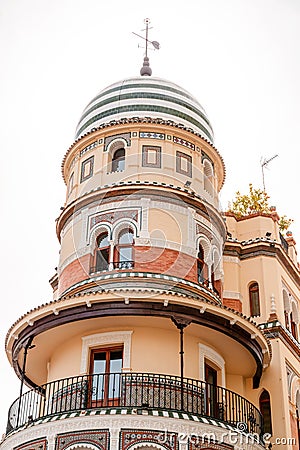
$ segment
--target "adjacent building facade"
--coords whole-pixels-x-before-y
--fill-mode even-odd
[[[4,450],[88,450],[132,450],[141,448],[167,450],[226,449],[263,449],[271,443],[279,448],[299,449],[300,372],[299,316],[300,282],[295,243],[292,236],[284,238],[279,232],[277,212],[267,215],[256,214],[242,219],[219,211],[219,194],[225,179],[224,161],[214,145],[212,128],[203,108],[190,93],[171,82],[150,76],[146,71],[143,76],[125,79],[104,89],[86,107],[77,127],[75,141],[67,151],[62,164],[62,173],[67,189],[65,204],[57,221],[56,230],[61,247],[57,272],[50,281],[54,299],[25,314],[9,329],[6,341],[7,355],[21,383],[21,395],[9,409],[6,435],[0,446]]]

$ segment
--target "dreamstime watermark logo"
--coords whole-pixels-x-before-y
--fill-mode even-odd
[[[125,170],[112,172],[110,164],[83,182],[77,195],[77,199],[71,221],[72,244],[77,259],[81,265],[81,272],[85,273],[85,277],[92,277],[94,282],[99,286],[103,284],[102,275],[113,270],[130,269],[142,272],[157,273],[167,277],[169,287],[178,283],[173,277],[181,279],[188,278],[195,269],[195,260],[198,256],[200,239],[204,248],[205,260],[210,272],[203,281],[208,287],[212,287],[213,272],[219,272],[214,278],[219,280],[221,271],[222,243],[221,232],[216,225],[218,213],[213,205],[217,196],[213,191],[210,196],[206,192],[207,202],[198,203],[199,207],[190,205],[196,200],[193,186],[183,187],[184,176],[175,178],[175,170],[169,175],[144,167],[142,174],[137,164],[141,155],[127,156]],[[118,241],[118,235],[122,228],[130,229],[134,236],[134,251],[124,248],[123,253]],[[97,255],[97,241],[101,233],[107,234],[106,249]],[[196,179],[200,177],[200,169],[194,166],[190,169]],[[176,157],[168,164],[176,167]],[[139,181],[141,174],[146,183]],[[90,195],[90,203],[85,202]],[[102,257],[102,263],[96,260]],[[182,185],[182,189],[176,188]]]
[[[243,422],[238,422],[236,425],[236,430],[230,430],[220,433],[208,432],[204,432],[200,434],[194,433],[187,434],[183,432],[177,433],[171,432],[166,429],[159,434],[159,443],[164,444],[174,442],[177,437],[179,444],[190,444],[196,447],[200,446],[202,444],[220,444],[224,443],[232,445],[239,445],[243,446],[249,444],[259,444],[263,445],[267,448],[272,448],[273,445],[296,445],[296,439],[289,437],[274,438],[271,443],[272,434],[264,433],[263,435],[256,433],[249,433],[248,430],[247,424]]]

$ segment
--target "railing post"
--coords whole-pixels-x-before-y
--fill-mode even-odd
[[[19,397],[19,402],[17,416],[16,428],[18,427],[21,409],[22,396],[23,392],[24,380],[25,379],[26,367],[27,358],[28,350],[29,349],[34,347],[32,343],[34,336],[31,336],[27,341],[24,347],[23,364],[21,374],[21,381]]]
[[[184,408],[184,330],[191,322],[192,321],[183,318],[173,317],[171,318],[176,327],[180,330],[180,352],[179,350],[180,358],[180,371],[181,387],[180,392],[181,390],[181,410],[185,409]]]

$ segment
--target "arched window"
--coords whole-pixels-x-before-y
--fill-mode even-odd
[[[263,419],[264,429],[264,433],[268,433],[272,435],[272,427],[271,410],[270,397],[268,391],[264,390],[263,391],[260,396],[259,401],[260,412],[261,412]]]
[[[203,283],[205,279],[204,271],[204,267],[205,263],[204,262],[204,251],[202,245],[200,244],[199,246],[197,258],[197,277],[198,283]]]
[[[124,170],[125,168],[125,149],[123,148],[118,148],[114,153],[112,159],[112,172],[119,172]]]
[[[250,314],[252,317],[256,316],[260,316],[260,306],[259,291],[259,287],[257,282],[254,282],[250,284],[249,289],[249,294],[250,310]]]
[[[118,239],[116,247],[115,258],[114,268],[124,269],[133,268],[133,244],[134,236],[133,232],[130,228],[126,228],[121,230],[118,236]]]
[[[205,159],[203,165],[204,163],[204,188],[211,196],[213,193],[213,168],[210,162],[206,159]]]
[[[296,304],[293,301],[292,303],[292,309],[290,317],[291,319],[291,332],[295,339],[298,339],[297,325],[298,321],[298,312]]]
[[[97,242],[96,256],[95,263],[95,271],[97,272],[105,270],[108,270],[109,261],[109,257],[110,247],[108,239],[108,232],[104,232],[99,235]]]

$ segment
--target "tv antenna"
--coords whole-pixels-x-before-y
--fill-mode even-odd
[[[151,76],[152,72],[151,68],[150,67],[148,53],[148,47],[150,43],[153,46],[154,50],[158,50],[160,47],[160,45],[158,41],[152,41],[148,39],[150,19],[146,18],[144,22],[145,22],[146,27],[144,31],[145,31],[145,37],[138,34],[134,32],[132,32],[133,34],[146,41],[145,54],[142,69],[141,67],[140,73],[142,76],[146,75]]]
[[[261,158],[262,177],[263,183],[263,188],[264,192],[266,191],[265,186],[265,182],[264,169],[267,168],[268,168],[268,164],[277,157],[278,157],[278,154],[275,155],[268,159],[264,158]]]

